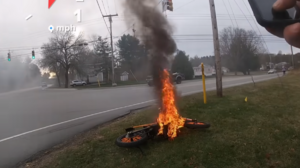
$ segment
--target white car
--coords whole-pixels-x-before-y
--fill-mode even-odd
[[[274,69],[270,69],[268,72],[268,74],[272,74],[276,73],[276,70]]]
[[[86,82],[84,81],[73,80],[70,85],[70,86],[74,87],[75,86],[85,86],[86,84]]]

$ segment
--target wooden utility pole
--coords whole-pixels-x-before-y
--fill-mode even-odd
[[[220,51],[220,47],[218,35],[218,29],[216,15],[215,9],[215,5],[214,0],[209,0],[210,6],[211,15],[212,27],[213,33],[214,49],[215,57],[216,81],[216,85],[217,95],[218,97],[222,97],[223,96],[222,89],[222,73],[221,64]]]
[[[136,37],[135,34],[136,31],[134,27],[135,25],[134,23],[133,25],[133,29],[132,29],[134,36],[135,37]]]
[[[105,15],[102,17],[107,17],[109,18],[110,26],[110,34],[111,44],[111,48],[112,64],[112,86],[116,86],[117,84],[115,83],[115,79],[114,64],[114,54],[113,45],[112,30],[112,17],[117,16],[119,15],[117,14],[113,15]]]

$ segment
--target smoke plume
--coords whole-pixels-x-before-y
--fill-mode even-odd
[[[138,37],[150,52],[151,68],[153,79],[154,86],[159,98],[161,93],[162,87],[161,79],[163,73],[163,69],[170,69],[169,58],[176,50],[176,44],[172,37],[173,30],[171,26],[161,11],[157,10],[162,4],[155,0],[126,0],[124,4],[126,21],[128,27],[132,27],[133,23],[135,27]]]

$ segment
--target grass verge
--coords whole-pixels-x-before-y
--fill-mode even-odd
[[[241,72],[237,72],[237,75],[235,75],[235,72],[227,72],[229,73],[225,73],[224,76],[246,76]],[[263,75],[267,74],[268,71],[251,71],[250,74],[253,75]]]
[[[276,79],[261,83],[257,83],[255,88],[252,84],[226,89],[224,89],[224,98],[217,98],[214,92],[208,92],[208,104],[203,104],[202,94],[197,94],[181,98],[179,104],[181,116],[193,118],[212,124],[208,130],[191,130],[183,128],[178,137],[171,141],[164,141],[152,140],[142,147],[147,156],[143,156],[138,149],[127,149],[117,147],[114,143],[116,138],[125,133],[124,128],[139,124],[143,124],[153,122],[157,115],[157,110],[150,109],[128,116],[121,120],[112,123],[104,127],[100,127],[87,133],[80,137],[76,138],[73,142],[66,146],[58,149],[30,163],[26,163],[26,167],[33,168],[94,168],[98,167],[109,168],[137,168],[164,167],[181,168],[186,167],[197,168],[256,168],[260,167],[269,168],[293,168],[300,167],[300,115],[299,111],[300,107],[300,73],[292,73],[282,78],[283,85]],[[248,102],[243,101],[248,96]]]

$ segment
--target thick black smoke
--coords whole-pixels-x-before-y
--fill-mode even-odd
[[[138,37],[150,52],[151,66],[151,70],[153,78],[154,86],[160,99],[161,89],[162,84],[161,81],[162,74],[163,69],[170,69],[168,60],[173,54],[176,50],[176,44],[171,35],[172,35],[173,31],[171,26],[161,11],[157,9],[162,6],[155,0],[125,0],[125,16],[127,19],[127,24],[131,27],[133,22],[137,31]]]

